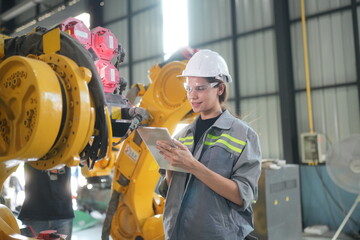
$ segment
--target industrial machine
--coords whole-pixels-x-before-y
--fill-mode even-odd
[[[162,214],[164,200],[154,192],[159,176],[159,168],[136,131],[136,127],[141,123],[150,126],[167,127],[171,134],[180,121],[193,118],[190,105],[182,88],[183,80],[176,78],[186,66],[186,58],[173,58],[166,62],[154,65],[150,70],[148,87],[136,83],[133,97],[142,97],[139,106],[132,106],[131,102],[121,94],[127,84],[119,75],[119,65],[124,57],[122,49],[108,30],[99,27],[89,31],[74,19],[69,19],[53,29],[38,28],[33,32],[21,37],[11,38],[0,34],[0,187],[9,175],[15,171],[20,162],[27,162],[37,169],[47,170],[65,166],[83,166],[83,173],[90,179],[98,179],[113,172],[112,193],[103,230],[103,239],[107,238],[110,232],[113,239],[163,239]],[[1,204],[0,211],[0,239],[30,239],[21,235],[15,218],[9,209]],[[114,55],[118,59],[113,66],[110,61]]]
[[[300,192],[299,169],[299,165],[287,164],[277,168],[269,168],[263,167],[259,182],[259,198],[257,202],[254,206],[254,218],[255,230],[252,234],[260,240],[277,240],[281,239],[294,240],[302,239],[302,220],[301,215]]]

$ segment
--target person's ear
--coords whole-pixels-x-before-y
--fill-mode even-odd
[[[222,84],[220,84],[218,88],[218,95],[221,96],[223,94],[224,90],[224,85]]]

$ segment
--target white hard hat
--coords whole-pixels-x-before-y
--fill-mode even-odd
[[[222,56],[221,56],[216,52],[206,49],[197,52],[193,55],[187,64],[182,74],[176,77],[214,77],[219,80],[229,83],[233,81],[229,73],[227,65],[225,61]]]

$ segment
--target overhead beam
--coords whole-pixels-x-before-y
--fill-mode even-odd
[[[21,2],[15,6],[9,9],[0,15],[0,21],[5,22],[10,20],[20,15],[24,12],[36,6],[44,0],[27,0]]]

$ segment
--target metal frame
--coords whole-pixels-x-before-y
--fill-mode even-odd
[[[0,24],[3,26],[1,26],[2,28],[5,27],[5,29],[2,29],[3,33],[6,34],[11,34],[11,33],[10,29],[14,28],[15,24],[15,19],[12,19],[8,21],[4,24]],[[15,2],[13,1],[2,1],[1,4],[1,11],[4,12],[7,10],[8,10],[15,6]]]
[[[104,22],[104,26],[109,25],[119,21],[125,20],[129,21],[127,23],[128,32],[127,30],[128,38],[128,48],[126,52],[126,56],[128,60],[127,63],[122,64],[122,66],[127,67],[128,67],[128,73],[129,75],[127,80],[128,80],[130,87],[133,83],[134,85],[133,76],[133,67],[135,64],[143,62],[154,59],[159,59],[157,58],[162,57],[165,55],[157,55],[148,57],[138,60],[134,61],[133,59],[132,52],[133,47],[132,40],[132,20],[135,15],[148,11],[154,8],[159,7],[159,3],[153,4],[142,9],[133,12],[132,7],[132,2],[131,0],[127,0],[127,14],[124,16],[114,19],[110,21]]]
[[[237,79],[234,81],[235,93],[235,99],[240,99],[240,91],[239,87],[240,83],[239,79],[239,74],[237,70],[236,71],[238,64],[238,54],[237,39],[236,35],[237,29],[236,8],[236,0],[231,0],[231,19],[232,27],[231,25],[232,35],[232,40],[233,54],[233,65],[235,68],[234,75],[234,79]],[[235,101],[235,108],[236,114],[238,114],[239,116],[240,110],[240,101]]]
[[[103,7],[101,6],[99,1],[98,0],[96,1],[89,1],[89,9],[91,18],[90,19],[90,26],[92,27],[103,26],[104,20],[103,22],[104,18]]]
[[[359,18],[358,17],[357,10],[358,6],[360,9],[360,3],[356,3],[356,0],[352,0],[351,3],[352,20],[353,24],[354,40],[355,52],[355,56],[357,83],[358,92],[359,108],[359,112],[360,110],[360,47],[359,30],[359,26],[358,22]]]
[[[320,12],[313,14],[306,15],[306,19],[310,19],[319,17],[334,13],[340,12],[348,10],[352,9],[351,8],[350,4],[349,6],[344,6],[339,8],[333,9],[328,10]],[[301,20],[301,18],[299,17],[291,20],[289,21],[292,23],[300,22]]]
[[[294,82],[292,58],[291,43],[289,10],[289,5],[287,0],[274,0],[274,7],[275,31],[276,41],[277,63],[279,86],[279,93],[280,101],[282,134],[284,157],[288,163],[299,163],[298,138],[297,133],[296,110],[295,101]]]
[[[128,65],[128,79],[129,85],[130,87],[133,83],[133,64],[134,66],[132,52],[133,47],[132,40],[132,17],[133,19],[132,10],[132,2],[131,0],[127,0],[128,22],[128,33],[127,31],[128,37],[128,44],[129,50],[127,51]]]
[[[154,8],[158,7],[159,6],[158,2],[157,4],[153,4],[149,6],[139,10],[132,12],[131,13],[132,9],[133,8],[129,9],[129,0],[128,1],[127,3],[128,7],[128,14],[118,18],[116,18],[112,20],[108,21],[103,24],[108,25],[124,20],[125,19],[127,19],[143,12],[145,12]]]
[[[25,25],[35,19],[36,19],[37,22],[40,15],[44,15],[53,11],[57,9],[62,6],[66,6],[65,7],[69,6],[69,1],[71,0],[65,0],[51,7],[44,11],[40,11],[40,4],[38,3],[35,7],[36,14],[37,16],[33,17],[35,16],[30,17],[29,19],[19,23],[15,24],[15,18],[5,23],[5,27],[6,26],[9,28],[11,28],[11,31],[4,34],[8,34],[10,35],[14,33],[16,29],[20,27]],[[14,1],[4,1],[3,0],[3,4],[6,2],[6,3],[10,3]],[[15,4],[11,5],[14,6],[14,5]]]

